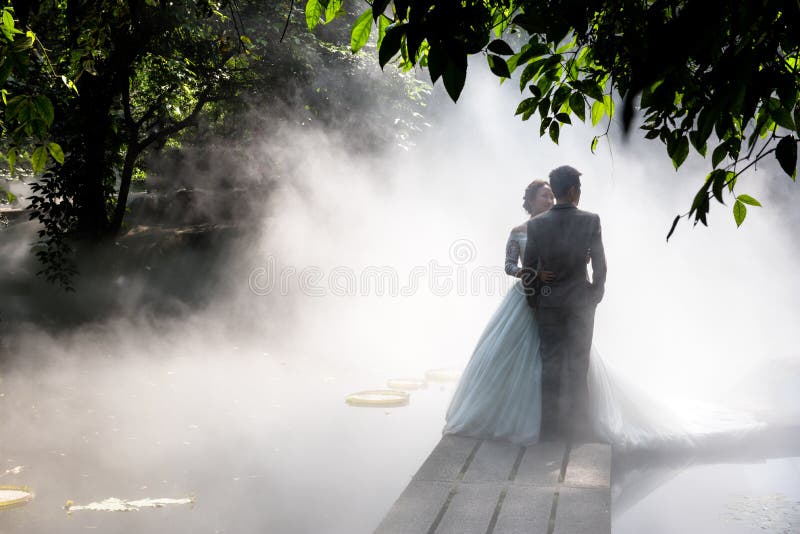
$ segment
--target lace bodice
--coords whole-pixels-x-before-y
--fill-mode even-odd
[[[525,247],[527,240],[527,231],[512,231],[509,236],[506,247],[505,268],[505,273],[514,276],[520,270],[525,251]]]

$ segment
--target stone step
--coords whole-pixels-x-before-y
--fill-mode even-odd
[[[442,438],[376,529],[376,534],[493,534],[539,533],[580,534],[610,534],[610,483],[611,449],[609,445],[597,443],[567,444],[559,442],[542,442],[525,448],[502,442],[449,435]]]

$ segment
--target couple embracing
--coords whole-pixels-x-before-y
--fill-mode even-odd
[[[582,440],[592,438],[587,381],[596,306],[603,297],[606,269],[599,216],[576,208],[580,199],[580,171],[563,165],[550,172],[550,182],[536,180],[526,188],[523,206],[530,215],[528,222],[512,230],[506,246],[506,273],[520,279],[507,294],[482,334],[451,401],[443,433],[507,441],[524,446],[543,440]],[[592,268],[592,280],[588,275],[588,263]]]

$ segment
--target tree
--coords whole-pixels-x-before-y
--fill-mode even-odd
[[[605,132],[592,139],[591,151],[608,131],[618,103],[622,105],[622,127],[627,134],[639,114],[645,137],[661,141],[677,171],[692,149],[704,157],[711,151],[711,166],[687,213],[676,217],[666,239],[670,237],[683,216],[705,224],[712,197],[724,205],[726,188],[734,198],[733,214],[738,226],[744,221],[748,205],[761,205],[749,195],[736,193],[737,178],[757,163],[772,154],[792,181],[796,178],[798,141],[800,130],[800,3],[775,0],[728,2],[721,0],[460,0],[374,0],[353,26],[351,39],[354,52],[366,43],[372,28],[377,27],[380,42],[378,60],[382,67],[396,58],[401,69],[427,68],[433,83],[441,78],[452,100],[457,100],[465,84],[468,56],[483,53],[493,74],[505,80],[519,70],[520,91],[527,94],[515,112],[525,121],[539,114],[539,133],[558,143],[560,129],[576,118],[597,125],[606,115],[609,119]],[[341,9],[342,0],[306,0],[308,28],[332,20]]]
[[[20,92],[5,102],[4,147],[11,173],[19,151],[29,152],[33,174],[45,171],[44,176],[32,186],[34,193],[30,198],[33,214],[42,224],[37,252],[47,278],[69,288],[75,270],[70,260],[71,249],[65,241],[68,236],[83,236],[95,239],[115,234],[121,227],[132,174],[140,155],[150,145],[164,141],[192,124],[206,103],[229,96],[233,84],[229,83],[246,60],[247,38],[242,34],[231,2],[203,0],[170,1],[150,0],[121,1],[116,0],[60,2],[43,0],[34,2],[9,2],[2,13],[6,40],[11,26],[15,44],[23,39],[14,33],[14,26],[26,27],[24,45],[4,46],[5,57],[0,69],[4,93]],[[10,54],[17,49],[30,51],[26,57]]]
[[[359,115],[357,108],[367,94],[381,94],[383,111],[410,126],[425,92],[412,76],[361,77],[366,56],[354,56],[306,31],[290,31],[306,27],[303,16],[287,20],[287,11],[303,11],[290,0],[268,3],[249,0],[140,0],[6,1],[0,24],[0,83],[5,111],[0,145],[12,176],[23,166],[36,177],[29,205],[41,226],[36,250],[46,278],[69,289],[75,271],[75,240],[101,241],[119,234],[123,227],[128,196],[134,175],[142,176],[149,160],[144,156],[186,143],[204,144],[218,136],[240,144],[263,127],[260,113],[251,113],[249,104],[268,110],[274,124],[287,119],[299,124],[310,119],[339,126]],[[344,76],[327,77],[326,70],[351,71],[359,83],[343,83]],[[346,24],[326,28],[332,41],[350,32]],[[350,129],[360,133],[365,118]],[[341,23],[352,16],[341,12]],[[191,128],[200,121],[204,128]],[[323,86],[316,78],[329,80]]]

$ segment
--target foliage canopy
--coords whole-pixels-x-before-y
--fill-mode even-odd
[[[748,206],[761,205],[752,196],[734,192],[738,177],[767,156],[773,155],[787,175],[796,179],[798,141],[800,130],[800,3],[771,0],[732,2],[720,0],[444,0],[374,0],[353,26],[351,42],[354,51],[365,44],[373,26],[377,27],[380,42],[378,59],[382,67],[394,59],[403,70],[417,66],[427,69],[434,84],[440,78],[452,100],[457,100],[466,82],[468,56],[483,54],[491,71],[501,79],[515,77],[524,96],[515,112],[525,121],[539,114],[539,133],[558,143],[560,130],[575,119],[596,125],[608,116],[606,131],[592,139],[591,150],[596,148],[599,138],[607,134],[619,102],[624,132],[638,124],[647,139],[659,139],[676,169],[684,162],[692,149],[705,158],[710,152],[712,169],[704,179],[687,213],[675,218],[668,239],[682,216],[706,224],[712,198],[724,204],[726,188],[734,198],[733,214],[738,226],[744,221]],[[342,0],[306,0],[308,28],[333,19],[342,7]]]
[[[338,123],[358,120],[358,106],[365,93],[380,95],[384,111],[405,119],[415,113],[420,99],[418,89],[405,84],[409,76],[380,77],[352,76],[360,82],[346,84],[347,75],[327,76],[327,70],[351,72],[362,69],[359,59],[303,30],[307,22],[296,16],[295,31],[288,32],[287,10],[303,11],[289,0],[269,4],[252,0],[41,0],[35,1],[5,0],[0,23],[0,86],[2,90],[0,151],[12,177],[22,172],[34,178],[29,206],[42,227],[35,249],[47,278],[69,288],[73,275],[74,238],[102,239],[117,235],[123,228],[129,192],[135,177],[142,177],[150,155],[187,143],[213,143],[215,139],[235,139],[243,152],[249,136],[264,134],[266,120],[276,128],[282,121]],[[324,34],[348,33],[350,27],[331,25]]]

